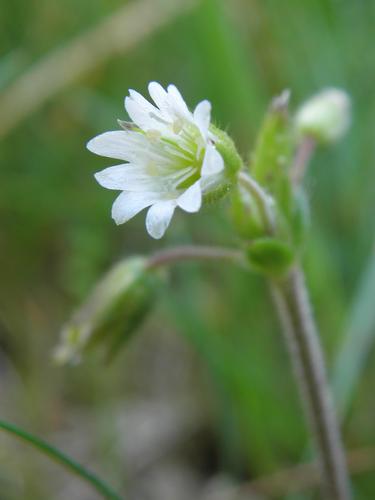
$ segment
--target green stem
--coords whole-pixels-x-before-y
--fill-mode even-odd
[[[346,462],[338,424],[333,405],[325,369],[324,359],[316,326],[313,318],[303,272],[299,267],[295,267],[288,274],[284,280],[272,283],[271,288],[273,298],[279,315],[300,393],[306,412],[310,429],[315,440],[322,477],[324,482],[326,498],[330,500],[349,500],[351,496]]]
[[[50,458],[78,476],[85,481],[91,484],[104,498],[112,500],[122,500],[122,498],[108,485],[101,479],[81,465],[73,460],[57,449],[41,439],[27,432],[13,424],[0,420],[0,429],[13,435],[26,442],[46,455],[50,457]]]

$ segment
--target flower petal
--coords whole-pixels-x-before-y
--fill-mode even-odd
[[[109,167],[94,174],[94,176],[98,183],[103,187],[109,189],[119,190],[123,190],[125,185],[126,169],[126,164],[123,164]]]
[[[132,147],[129,148],[129,143],[130,133],[125,131],[111,131],[102,134],[95,137],[87,143],[87,148],[92,152],[98,155],[123,160],[130,160]],[[134,131],[133,134],[137,134]]]
[[[140,94],[134,90],[129,90],[130,96],[125,97],[125,109],[133,122],[144,131],[155,129],[163,132],[166,128],[166,124],[162,120],[160,111],[148,101]]]
[[[210,122],[211,114],[211,104],[208,100],[204,100],[197,105],[194,111],[194,120],[200,131],[201,131],[202,135],[205,139],[207,138],[208,130]]]
[[[203,162],[201,173],[202,177],[216,174],[220,172],[224,169],[224,161],[220,153],[216,150],[214,146],[208,143],[206,150],[205,156]]]
[[[202,203],[202,194],[200,182],[201,181],[197,181],[191,186],[177,199],[177,203],[180,208],[187,212],[193,213],[199,211]]]
[[[146,99],[143,95],[136,91],[132,89],[129,89],[129,93],[130,99],[131,99],[135,102],[146,112],[156,112],[158,111],[156,107]]]
[[[141,193],[128,192],[123,191],[116,199],[112,207],[112,217],[118,225],[126,222],[129,220],[142,210],[147,207],[160,200],[160,195],[156,193],[145,192]]]
[[[163,173],[162,169],[155,175],[151,175],[150,170],[146,166],[127,163],[109,167],[101,171],[94,174],[95,178],[100,185],[108,189],[132,191],[163,192],[174,180],[173,178],[169,179],[168,173]]]
[[[152,237],[156,239],[160,239],[164,234],[169,225],[173,215],[176,205],[175,200],[167,200],[165,201],[161,201],[152,205],[148,211],[146,218],[146,227],[148,232]]]
[[[154,163],[168,166],[173,164],[175,160],[169,152],[163,149],[157,144],[152,143],[142,132],[118,130],[104,133],[95,137],[87,143],[87,148],[92,152],[99,155],[131,162],[136,163]]]
[[[148,87],[149,93],[156,105],[161,111],[167,111],[168,109],[168,95],[164,88],[157,82],[153,81],[149,83]]]
[[[173,114],[178,115],[176,116],[181,116],[190,120],[191,120],[192,116],[181,94],[175,85],[170,84],[167,88],[170,108],[173,110]]]

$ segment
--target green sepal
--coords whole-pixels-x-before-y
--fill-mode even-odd
[[[224,161],[224,174],[217,177],[213,176],[212,185],[206,187],[203,197],[204,204],[211,204],[221,200],[223,198],[231,191],[233,186],[236,182],[236,173],[242,168],[243,164],[242,159],[238,153],[234,143],[227,133],[211,124],[210,127],[210,131],[215,137],[215,148],[221,155]],[[188,182],[192,182],[190,178]]]
[[[273,238],[259,238],[249,245],[246,251],[248,261],[252,269],[268,276],[275,277],[279,277],[286,273],[293,263],[295,255],[291,246],[280,240]]]
[[[225,174],[229,179],[233,179],[238,171],[242,168],[243,164],[242,158],[239,154],[233,141],[230,137],[226,132],[211,124],[210,131],[216,138],[215,142],[215,146],[217,150],[221,155],[224,161],[225,167]]]
[[[77,362],[88,352],[95,348],[101,347],[109,361],[120,351],[123,344],[137,328],[149,311],[154,301],[157,289],[163,283],[159,271],[147,269],[147,260],[141,257],[133,257],[122,261],[112,267],[99,282],[83,304],[63,328],[60,343],[55,352],[55,358],[59,363],[70,362]]]
[[[220,201],[228,195],[233,187],[233,183],[228,180],[223,181],[214,185],[207,191],[203,193],[203,203],[206,205],[213,204]]]

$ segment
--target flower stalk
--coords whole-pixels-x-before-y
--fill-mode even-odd
[[[242,252],[234,249],[229,248],[194,245],[184,245],[159,251],[150,257],[147,266],[150,269],[158,268],[164,266],[183,261],[197,260],[201,260],[205,261],[210,260],[221,260],[232,261],[241,265],[245,265],[246,263]]]
[[[300,394],[305,409],[310,430],[314,438],[324,485],[326,498],[330,500],[349,500],[351,496],[344,450],[329,388],[322,351],[316,326],[313,317],[302,269],[295,265],[283,280],[271,282],[271,292],[282,327]]]

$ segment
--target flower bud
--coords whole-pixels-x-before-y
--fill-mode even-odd
[[[286,89],[280,95],[273,99],[265,115],[257,137],[255,147],[251,156],[250,171],[251,176],[273,196],[281,211],[286,213],[290,211],[290,206],[292,203],[292,196],[289,171],[292,159],[294,140],[290,124],[288,109],[290,92]]]
[[[158,276],[156,272],[148,269],[146,259],[139,257],[134,257],[120,262],[111,269],[96,286],[88,298],[67,324],[63,327],[60,343],[55,350],[54,358],[58,363],[79,362],[82,355],[95,346],[101,344],[107,352],[108,357],[112,357],[119,349],[121,345],[137,327],[149,310],[154,298]]]
[[[295,256],[292,247],[283,241],[273,238],[268,237],[255,240],[247,249],[247,255],[248,261],[252,269],[258,272],[275,278],[284,275],[289,270],[293,263]]]
[[[341,138],[347,130],[350,124],[350,100],[349,96],[345,91],[335,88],[329,88],[322,91],[305,102],[298,111],[295,117],[295,125],[299,134],[311,136],[320,143],[328,143],[333,142]]]
[[[254,151],[251,158],[250,173],[257,181],[267,186],[270,191],[276,194],[281,179],[286,178],[288,174],[288,170],[292,154],[292,140],[288,112],[288,108],[290,92],[286,89],[282,94],[273,99],[265,116],[258,134]]]

